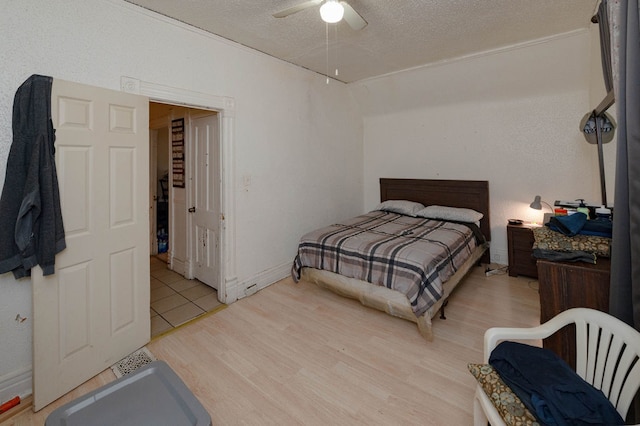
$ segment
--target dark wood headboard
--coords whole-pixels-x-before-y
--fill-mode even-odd
[[[488,181],[417,179],[398,179],[380,178],[380,201],[393,200],[408,200],[422,203],[426,206],[431,205],[439,205],[472,209],[481,212],[484,216],[480,223],[480,228],[487,240],[491,240],[491,234],[489,204],[489,188]]]

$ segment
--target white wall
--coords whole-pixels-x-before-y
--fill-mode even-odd
[[[249,282],[266,270],[289,270],[300,234],[330,222],[361,213],[363,204],[362,124],[357,105],[344,85],[333,81],[327,86],[324,77],[156,15],[119,0],[22,0],[4,2],[0,20],[0,56],[3,66],[0,82],[0,174],[3,184],[7,158],[11,143],[11,111],[14,92],[29,75],[37,73],[86,84],[119,90],[122,75],[158,84],[220,96],[232,97],[235,101],[236,239],[237,271],[238,281]],[[29,280],[15,281],[11,274],[0,275],[0,400],[4,384],[19,382],[18,387],[30,386],[31,352],[31,286]],[[14,321],[17,313],[29,319],[23,322]],[[243,187],[243,177],[250,177],[251,185]]]
[[[363,109],[365,142],[364,161],[365,209],[373,207],[379,200],[378,178],[385,177],[488,180],[490,187],[492,238],[492,261],[507,264],[506,222],[510,218],[520,218],[529,221],[541,221],[543,215],[527,207],[537,193],[551,205],[556,199],[572,200],[579,197],[599,201],[599,186],[596,151],[584,139],[578,128],[580,119],[590,109],[591,59],[591,39],[589,31],[581,31],[532,43],[394,74],[353,84],[351,88]]]

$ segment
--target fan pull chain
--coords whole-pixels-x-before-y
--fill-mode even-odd
[[[328,75],[329,73],[329,38],[328,34],[329,28],[328,23],[325,23],[325,31],[326,51],[326,84],[328,85],[330,80]]]
[[[330,80],[329,73],[329,25],[327,22],[325,25],[326,56],[326,84],[329,84]],[[337,25],[334,25],[335,46],[336,60],[335,62],[338,63],[339,54],[338,49],[338,30]],[[339,73],[338,66],[336,65],[334,75],[338,77]]]
[[[339,75],[338,67],[337,65],[339,61],[339,52],[338,47],[339,49],[338,38],[338,26],[337,24],[334,26],[335,30],[335,55],[336,61],[335,76]]]

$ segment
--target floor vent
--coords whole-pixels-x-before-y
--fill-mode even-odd
[[[132,372],[139,368],[156,360],[155,356],[145,347],[143,347],[114,364],[111,368],[115,375],[119,378]]]

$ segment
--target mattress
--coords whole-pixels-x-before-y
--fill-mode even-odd
[[[382,211],[372,211],[345,221],[307,233],[301,239],[291,273],[296,281],[300,278],[301,269],[307,267],[328,271],[400,292],[405,295],[416,317],[420,317],[445,295],[443,284],[461,268],[480,244],[473,229],[475,225],[420,218]]]

